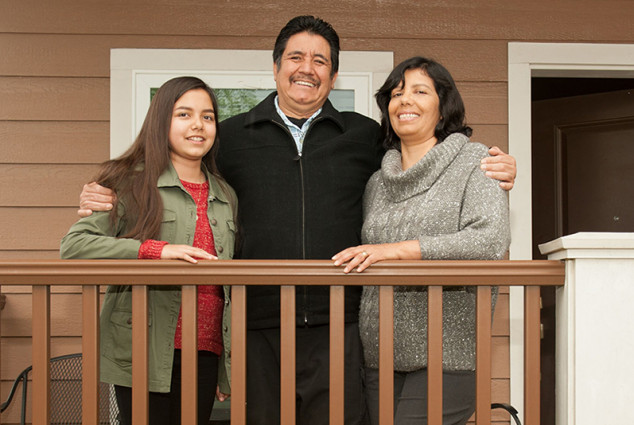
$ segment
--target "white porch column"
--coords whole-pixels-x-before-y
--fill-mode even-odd
[[[632,408],[634,401],[634,233],[576,233],[539,246],[542,253],[549,255],[549,259],[561,259],[566,261],[566,285],[557,290],[556,381],[556,425],[586,425],[631,423],[633,419]]]

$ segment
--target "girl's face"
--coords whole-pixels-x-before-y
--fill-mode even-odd
[[[427,141],[435,141],[435,128],[440,119],[439,104],[439,98],[433,80],[420,69],[411,69],[404,72],[404,82],[399,86],[393,89],[388,107],[390,122],[395,133],[400,138],[402,143],[419,143]]]
[[[213,145],[216,134],[216,122],[212,102],[208,93],[203,89],[194,89],[187,92],[178,99],[174,105],[169,133],[170,155],[172,161],[200,161]]]

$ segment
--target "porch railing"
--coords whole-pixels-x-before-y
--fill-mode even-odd
[[[50,352],[50,287],[57,285],[82,286],[83,331],[83,424],[98,425],[99,385],[99,285],[133,285],[133,424],[148,424],[148,352],[147,285],[182,285],[183,321],[183,424],[196,424],[196,414],[196,284],[232,285],[232,375],[231,424],[246,424],[246,289],[254,285],[281,285],[281,425],[295,424],[295,285],[330,285],[330,357],[330,425],[344,425],[344,393],[344,287],[350,285],[380,285],[380,420],[382,425],[393,425],[393,285],[427,286],[429,293],[428,412],[430,425],[441,425],[442,419],[442,286],[475,286],[477,295],[476,382],[476,424],[490,425],[491,421],[491,285],[525,287],[525,312],[524,425],[539,424],[540,337],[539,286],[562,286],[564,282],[564,264],[557,261],[404,261],[379,263],[364,272],[345,275],[329,261],[288,261],[264,260],[202,261],[196,265],[175,261],[113,260],[27,260],[23,261],[0,261],[0,285],[32,285],[33,303],[33,399],[38,407],[32,411],[32,424],[50,424],[49,364]]]

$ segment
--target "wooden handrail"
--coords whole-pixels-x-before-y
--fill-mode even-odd
[[[196,265],[174,260],[155,261],[139,260],[16,260],[12,261],[0,261],[0,285],[89,285],[93,284],[160,285],[194,285],[198,284],[247,285],[378,285],[421,285],[466,286],[489,285],[518,286],[558,286],[563,284],[564,268],[562,263],[548,260],[518,261],[403,261],[377,263],[362,273],[343,274],[341,267],[334,267],[332,261],[320,260],[233,260],[201,261]]]
[[[237,424],[246,424],[246,287],[253,285],[281,285],[282,295],[281,341],[282,367],[282,423],[292,425],[295,419],[294,354],[295,342],[294,285],[331,285],[331,387],[330,424],[344,424],[343,350],[344,286],[380,285],[380,381],[381,424],[393,424],[393,333],[392,302],[394,285],[429,286],[429,382],[429,424],[440,424],[442,420],[442,393],[430,389],[442,387],[442,286],[477,286],[477,312],[478,324],[477,347],[477,423],[490,425],[490,402],[491,320],[490,285],[525,286],[527,323],[525,330],[527,367],[525,371],[526,413],[527,424],[539,417],[539,287],[564,285],[564,264],[557,261],[405,261],[377,263],[363,273],[345,274],[330,261],[312,260],[253,260],[201,261],[195,265],[177,261],[120,260],[19,260],[0,262],[0,285],[33,285],[34,395],[46,404],[38,403],[38,413],[32,418],[35,425],[48,423],[48,359],[50,355],[50,287],[56,285],[81,285],[83,289],[84,332],[83,343],[85,372],[84,385],[84,424],[97,424],[98,352],[98,285],[133,285],[133,323],[141,326],[133,326],[133,420],[135,424],[148,424],[147,376],[147,285],[183,285],[183,303],[191,306],[183,316],[183,360],[188,364],[183,370],[183,399],[188,403],[182,417],[183,423],[195,423],[196,390],[194,383],[196,374],[195,339],[196,284],[232,285],[232,399],[231,422]]]

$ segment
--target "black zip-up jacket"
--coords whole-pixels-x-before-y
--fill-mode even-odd
[[[337,111],[328,100],[324,105],[322,111],[313,121],[304,138],[302,154],[299,155],[293,137],[275,109],[274,92],[248,112],[223,121],[219,128],[220,143],[217,161],[221,173],[236,192],[240,203],[239,218],[241,245],[237,259],[329,259],[340,250],[359,244],[362,221],[362,198],[367,180],[379,167],[384,151],[380,144],[379,125],[374,121],[357,113]],[[279,328],[279,287],[255,286],[247,289],[247,325],[249,329]],[[329,323],[329,288],[325,286],[298,286],[296,294],[297,326],[323,325]],[[357,322],[361,287],[346,287],[345,321]]]

